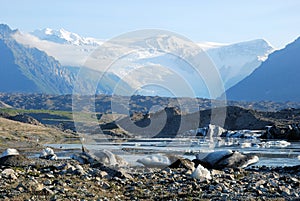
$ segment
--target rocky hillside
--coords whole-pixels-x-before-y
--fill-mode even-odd
[[[180,98],[182,99],[153,96],[134,96],[130,97],[130,103],[126,103],[126,97],[121,96],[117,97],[115,96],[120,103],[122,102],[124,107],[133,112],[141,112],[145,113],[150,111],[153,106],[158,105],[162,108],[170,106],[179,106],[178,101],[182,102],[182,111],[191,113],[199,110],[205,110],[210,108],[214,105],[222,105],[221,101],[197,98],[198,105],[193,105],[195,100],[188,98]],[[43,110],[49,110],[72,111],[72,95],[61,95],[39,94],[20,94],[0,93],[0,101],[10,107],[18,109]],[[238,106],[243,108],[261,111],[270,111],[274,112],[289,108],[300,108],[300,102],[283,102],[261,101],[252,102],[232,101],[228,101],[227,106]],[[111,103],[112,97],[109,95],[97,95],[90,97],[85,97],[82,101],[90,101],[91,98],[95,98],[96,111],[99,113],[111,113]]]
[[[230,106],[225,108],[215,108],[213,112],[209,109],[194,113],[184,114],[176,107],[168,107],[155,113],[147,114],[135,113],[130,117],[126,117],[116,122],[111,122],[102,126],[107,127],[108,125],[113,128],[120,127],[132,135],[145,137],[180,137],[185,132],[193,129],[205,127],[210,124],[214,124],[222,127],[228,130],[264,130],[268,126],[274,125],[279,126],[294,124],[299,124],[300,120],[300,109],[290,109],[274,112],[261,112],[234,106]],[[215,118],[222,114],[225,111],[224,117],[220,118]]]
[[[91,111],[89,107],[81,108],[79,113],[74,113],[81,119],[79,123],[87,131],[94,133],[99,131],[91,130],[95,127],[90,127],[89,123],[96,117],[99,121],[101,128],[105,132],[104,134],[116,136],[116,133],[128,136],[137,135],[142,135],[145,137],[170,137],[186,131],[211,124],[215,124],[230,130],[249,129],[263,129],[268,125],[288,125],[300,123],[300,109],[291,108],[274,111],[260,111],[241,107],[243,104],[239,106],[227,106],[226,108],[215,108],[212,114],[212,101],[199,98],[199,105],[194,108],[201,111],[196,112],[192,110],[191,111],[181,110],[176,99],[156,97],[149,97],[137,96],[131,97],[131,102],[126,104],[126,97],[117,97],[120,107],[124,108],[125,113],[120,113],[112,112],[110,96],[96,96],[96,114]],[[0,114],[3,117],[24,122],[23,117],[26,117],[25,122],[36,124],[30,117],[32,117],[43,124],[54,126],[62,130],[76,130],[73,119],[75,115],[72,111],[72,96],[59,96],[36,94],[38,95],[0,94],[0,100],[20,109],[8,108],[1,109]],[[270,105],[275,107],[279,103],[262,102],[262,108]],[[185,99],[180,101],[185,106],[192,103],[190,99]],[[89,102],[91,98],[87,97],[81,97],[81,102]],[[155,105],[160,105],[161,107],[153,109]],[[253,102],[253,106],[259,107],[259,102],[256,106]],[[280,107],[289,106],[291,105],[287,104]]]

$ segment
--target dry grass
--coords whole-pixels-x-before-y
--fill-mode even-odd
[[[35,142],[44,143],[56,143],[63,139],[68,138],[77,137],[72,134],[66,133],[65,133],[57,129],[44,126],[31,125],[29,124],[14,121],[3,118],[0,118],[0,143],[1,147],[5,147],[15,142],[16,143],[37,143]]]

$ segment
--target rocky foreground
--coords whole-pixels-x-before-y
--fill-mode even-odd
[[[120,169],[107,167],[102,164],[80,164],[75,160],[56,160],[52,161],[43,159],[25,159],[20,155],[17,161],[8,159],[0,161],[0,199],[3,200],[300,200],[300,166],[280,168],[252,167],[248,170],[242,169],[234,169],[226,168],[222,170],[210,170],[211,175],[211,179],[196,179],[191,176],[192,172],[189,165],[180,164],[175,168],[172,166],[161,169],[145,168],[141,167]]]

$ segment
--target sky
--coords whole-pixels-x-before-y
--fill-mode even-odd
[[[276,48],[281,48],[293,41],[300,35],[300,0],[228,0],[224,1],[220,0],[149,0],[109,0],[105,1],[99,0],[53,0],[49,1],[33,0],[0,0],[1,5],[0,10],[0,23],[8,24],[12,28],[27,32],[48,27],[54,29],[64,28],[66,30],[77,33],[82,36],[88,37],[92,37],[106,40],[127,32],[142,29],[162,29],[175,32],[184,36],[195,42],[202,42],[206,41],[224,43],[231,43],[255,39],[262,38],[268,41]]]

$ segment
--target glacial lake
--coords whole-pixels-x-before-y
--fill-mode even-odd
[[[271,141],[263,141],[259,139],[224,138],[215,138],[211,139],[201,138],[137,138],[135,139],[125,139],[121,140],[103,139],[97,139],[96,143],[84,144],[87,149],[100,150],[108,150],[121,157],[127,161],[131,166],[142,165],[136,162],[139,159],[144,158],[150,155],[157,155],[161,154],[172,155],[176,155],[191,159],[191,160],[195,158],[195,154],[200,154],[204,156],[213,151],[228,149],[235,150],[245,153],[251,153],[256,154],[259,158],[259,162],[255,164],[259,166],[263,165],[272,167],[285,166],[289,166],[300,165],[299,155],[300,157],[300,142],[288,142],[291,144],[286,144],[286,142],[277,140]],[[81,144],[67,143],[65,144],[44,144],[47,146],[54,148],[59,148],[62,150],[56,153],[59,158],[68,158],[75,152],[81,152]]]

